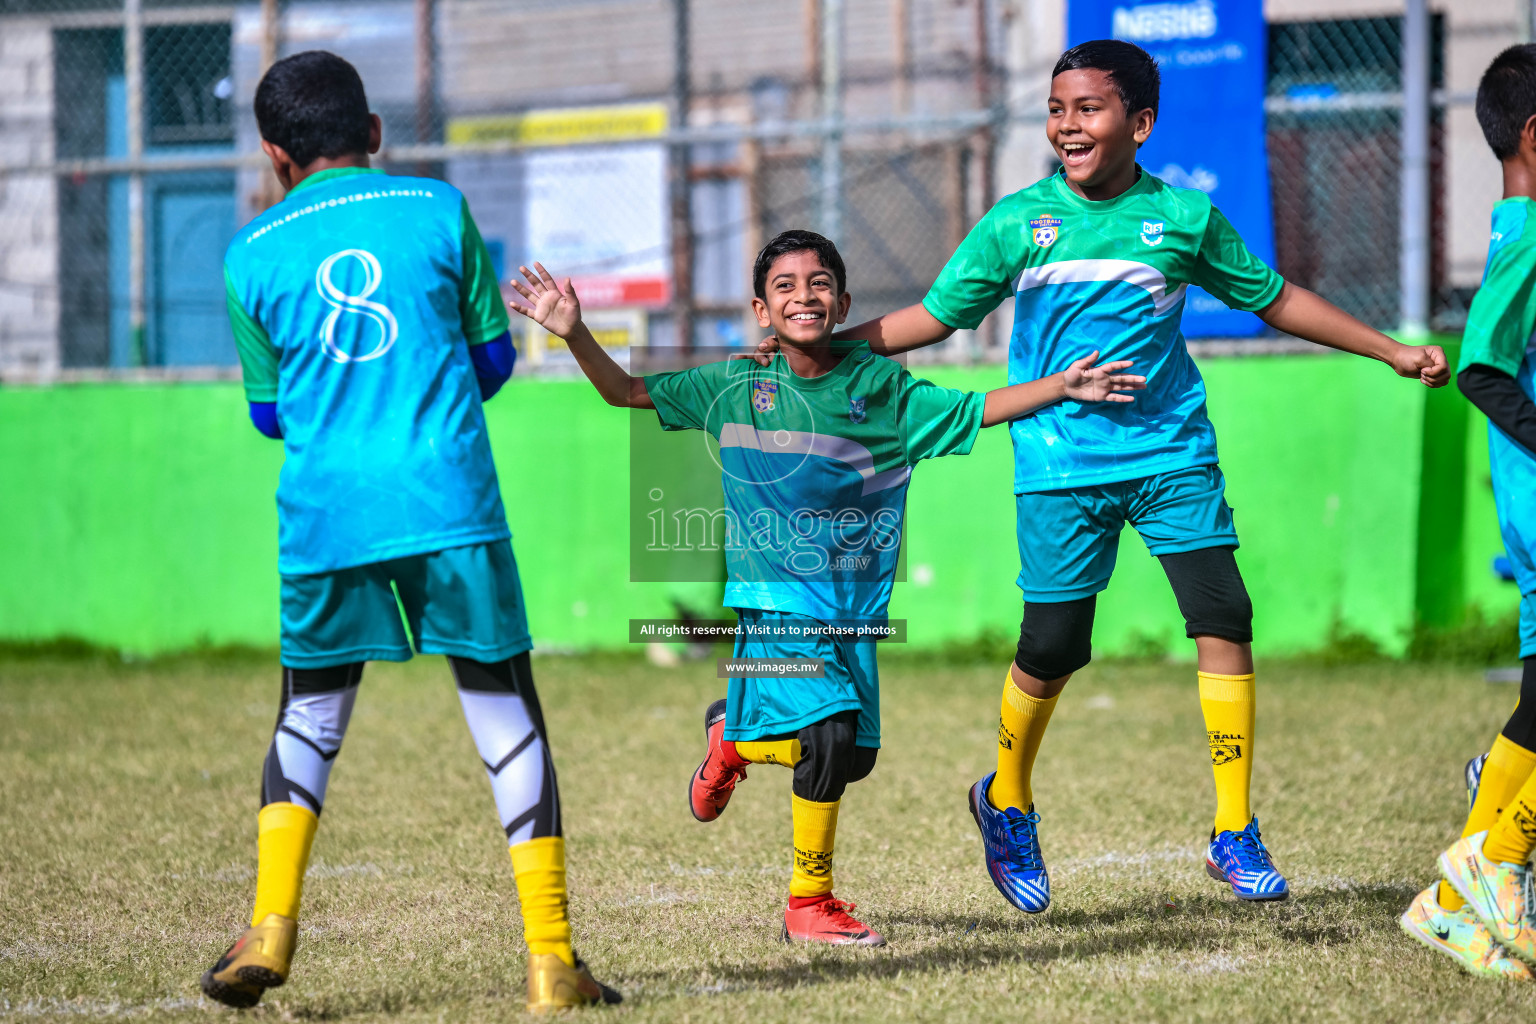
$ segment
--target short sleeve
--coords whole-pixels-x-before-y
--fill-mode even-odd
[[[1275,301],[1284,285],[1282,276],[1249,251],[1241,237],[1219,210],[1212,207],[1200,247],[1195,257],[1190,282],[1206,290],[1231,308],[1252,312],[1261,310]]]
[[[976,328],[1012,291],[1018,257],[1016,246],[1010,245],[1006,225],[1013,219],[999,203],[978,222],[949,260],[923,300],[923,307],[934,317],[948,327],[968,330]]]
[[[1531,336],[1536,327],[1536,245],[1516,241],[1499,249],[1490,260],[1484,279],[1472,302],[1463,336],[1459,371],[1475,364],[1490,366],[1513,377],[1519,373]]]
[[[268,333],[246,310],[227,267],[225,273],[227,309],[241,365],[244,388],[247,400],[253,402],[275,402],[278,397],[279,354]]]
[[[728,383],[729,362],[713,362],[681,371],[660,373],[645,377],[646,387],[663,429],[672,430],[693,429],[708,430],[706,419]]]
[[[460,287],[461,322],[467,342],[473,346],[491,341],[509,330],[510,318],[500,291],[493,262],[465,200],[461,209],[462,231],[462,275]]]
[[[949,389],[903,374],[899,425],[906,462],[911,465],[923,459],[969,453],[981,428],[985,398],[983,394]]]

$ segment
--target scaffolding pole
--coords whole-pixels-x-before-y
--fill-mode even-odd
[[[677,142],[669,148],[669,195],[672,260],[672,307],[676,344],[686,350],[692,350],[694,313],[693,276],[694,252],[691,209],[691,146],[686,142]],[[673,130],[684,131],[688,125],[691,97],[689,0],[672,0],[674,28],[674,71],[672,88]]]
[[[1400,216],[1400,332],[1407,338],[1428,334],[1430,301],[1430,170],[1429,147],[1430,115],[1430,30],[1427,0],[1407,0],[1404,15],[1401,71],[1403,99]]]
[[[821,89],[822,113],[825,129],[821,150],[820,224],[824,235],[835,243],[840,242],[842,234],[842,198],[843,186],[842,141],[843,126],[842,59],[843,0],[821,0]]]
[[[129,358],[131,366],[140,367],[147,365],[146,328],[146,247],[143,173],[136,171],[128,175],[128,254]],[[143,21],[142,0],[124,0],[124,67],[126,98],[127,159],[132,162],[142,161],[144,128],[143,105]]]

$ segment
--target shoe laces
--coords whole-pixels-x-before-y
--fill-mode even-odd
[[[705,763],[704,770],[700,772],[702,782],[713,792],[732,789],[737,782],[746,778],[747,774],[745,766],[730,766],[714,757]],[[711,772],[711,762],[713,762],[713,772]]]
[[[1245,829],[1231,832],[1228,846],[1237,860],[1240,869],[1250,871],[1266,871],[1273,869],[1255,822]]]
[[[850,916],[858,904],[851,902],[845,902],[830,896],[821,906],[822,914],[831,920],[834,925],[840,928],[861,928],[865,926]]]
[[[1044,865],[1040,854],[1036,827],[1040,820],[1040,816],[1032,810],[1027,813],[1017,817],[1010,815],[1005,818],[1006,826],[1011,841],[1011,845],[1025,869],[1035,871],[1043,870]]]

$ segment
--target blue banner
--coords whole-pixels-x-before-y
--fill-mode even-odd
[[[1266,28],[1259,0],[1184,0],[1180,2],[1137,3],[1126,0],[1068,0],[1068,45],[1104,38],[1126,39],[1145,48],[1159,62],[1162,84],[1157,123],[1139,158],[1144,168],[1173,185],[1204,190],[1235,227],[1253,253],[1273,266],[1274,244],[1265,138]],[[1264,326],[1255,315],[1231,310],[1204,290],[1190,287],[1183,319],[1184,334],[1191,337],[1256,335]]]

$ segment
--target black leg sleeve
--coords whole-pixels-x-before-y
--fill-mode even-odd
[[[1524,659],[1521,689],[1518,704],[1502,731],[1502,735],[1511,742],[1527,750],[1536,751],[1536,657]]]
[[[1218,637],[1238,643],[1252,642],[1252,604],[1235,560],[1234,547],[1224,546],[1160,556],[1160,561],[1172,587],[1181,612],[1186,621],[1186,635],[1191,638],[1204,635]]]
[[[795,766],[792,787],[794,794],[802,799],[818,802],[832,802],[840,799],[851,776],[855,758],[858,711],[845,711],[799,730],[798,737],[801,747],[801,756]]]
[[[1087,665],[1091,659],[1091,638],[1096,605],[1096,596],[1091,595],[1085,598],[1063,602],[1025,602],[1015,662],[1021,670],[1040,680],[1055,680],[1071,674]]]

